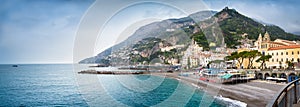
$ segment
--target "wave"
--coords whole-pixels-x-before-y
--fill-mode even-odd
[[[228,98],[223,97],[221,95],[213,97],[216,99],[214,100],[221,104],[223,104],[227,107],[245,107],[248,105],[246,103],[236,100],[235,100]]]

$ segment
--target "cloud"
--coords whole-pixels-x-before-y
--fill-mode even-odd
[[[34,0],[1,0],[0,9],[0,51],[1,49],[0,58],[0,63],[17,62],[35,62],[39,61],[46,62],[53,61],[57,62],[72,61],[72,52],[74,39],[76,30],[81,18],[90,5],[95,1],[91,0]],[[204,0],[204,1],[210,9],[216,10],[220,10],[226,6],[233,8],[245,15],[272,24],[278,25],[289,32],[300,32],[300,15],[298,13],[300,1],[296,0],[286,0],[282,1],[276,0]],[[148,6],[140,7],[124,13],[131,17],[125,17],[121,12],[121,18],[125,18],[127,22],[134,23],[137,21],[150,17],[163,19],[173,17],[180,17],[185,15],[175,9],[167,7],[159,6],[154,7]],[[196,7],[200,5],[198,11],[204,8],[202,4],[196,3],[196,0],[194,1],[169,1],[171,2],[178,3],[186,6],[187,7]],[[129,24],[121,24],[119,33],[113,30],[113,34],[118,34],[124,30],[122,27]],[[116,20],[112,23],[119,25],[123,20]],[[137,12],[137,10],[148,10],[153,10],[146,12]],[[196,12],[197,8],[193,8],[193,12]],[[95,17],[99,20],[103,19],[100,17]]]
[[[3,50],[0,59],[1,59],[0,63],[17,62],[50,62],[54,61],[59,62],[68,62],[72,61],[72,54],[73,42],[75,35],[76,29],[79,23],[81,17],[85,11],[93,1],[64,1],[58,0],[50,1],[38,0],[18,1],[18,2],[7,0],[0,6],[0,14],[3,15],[0,19],[0,49]]]

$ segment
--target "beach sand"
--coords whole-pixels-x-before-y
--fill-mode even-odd
[[[244,83],[232,84],[226,84],[209,82],[200,80],[196,76],[192,76],[194,75],[188,77],[184,76],[178,76],[179,72],[175,72],[173,73],[153,73],[150,75],[165,76],[171,78],[180,79],[181,81],[193,84],[197,84],[200,88],[207,92],[211,91],[214,89],[219,89],[217,95],[221,95],[221,96],[235,100],[241,101],[248,104],[246,105],[249,107],[263,107],[267,105],[273,98],[284,85],[286,84],[282,83],[277,83],[264,81],[258,80],[253,80],[249,82]],[[207,86],[211,87],[207,88]],[[205,90],[206,88],[209,90]]]

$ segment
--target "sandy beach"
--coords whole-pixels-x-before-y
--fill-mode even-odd
[[[173,73],[152,73],[151,75],[163,76],[164,75],[167,77],[171,78],[180,79],[181,81],[193,84],[197,84],[199,87],[207,92],[212,91],[214,91],[210,89],[219,89],[217,95],[221,95],[221,96],[246,103],[248,107],[263,107],[267,105],[268,103],[278,92],[285,84],[283,83],[277,83],[265,81],[257,80],[253,80],[249,82],[244,83],[232,84],[226,84],[210,82],[199,80],[198,77],[192,75],[187,77],[188,76],[178,76],[179,72],[175,72]],[[212,87],[207,89],[209,89],[210,90],[205,90],[207,86]]]

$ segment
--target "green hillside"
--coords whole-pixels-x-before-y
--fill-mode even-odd
[[[220,27],[222,29],[223,35],[225,39],[225,43],[230,47],[234,48],[236,45],[241,44],[236,41],[242,38],[239,36],[245,33],[248,34],[247,38],[250,39],[257,39],[259,34],[259,33],[264,34],[267,30],[271,36],[271,39],[274,40],[278,38],[280,39],[293,40],[300,40],[300,36],[285,32],[284,30],[277,26],[273,25],[264,25],[258,22],[254,21],[254,20],[243,15],[239,13],[235,10],[233,9],[226,8],[214,15],[217,19]]]

